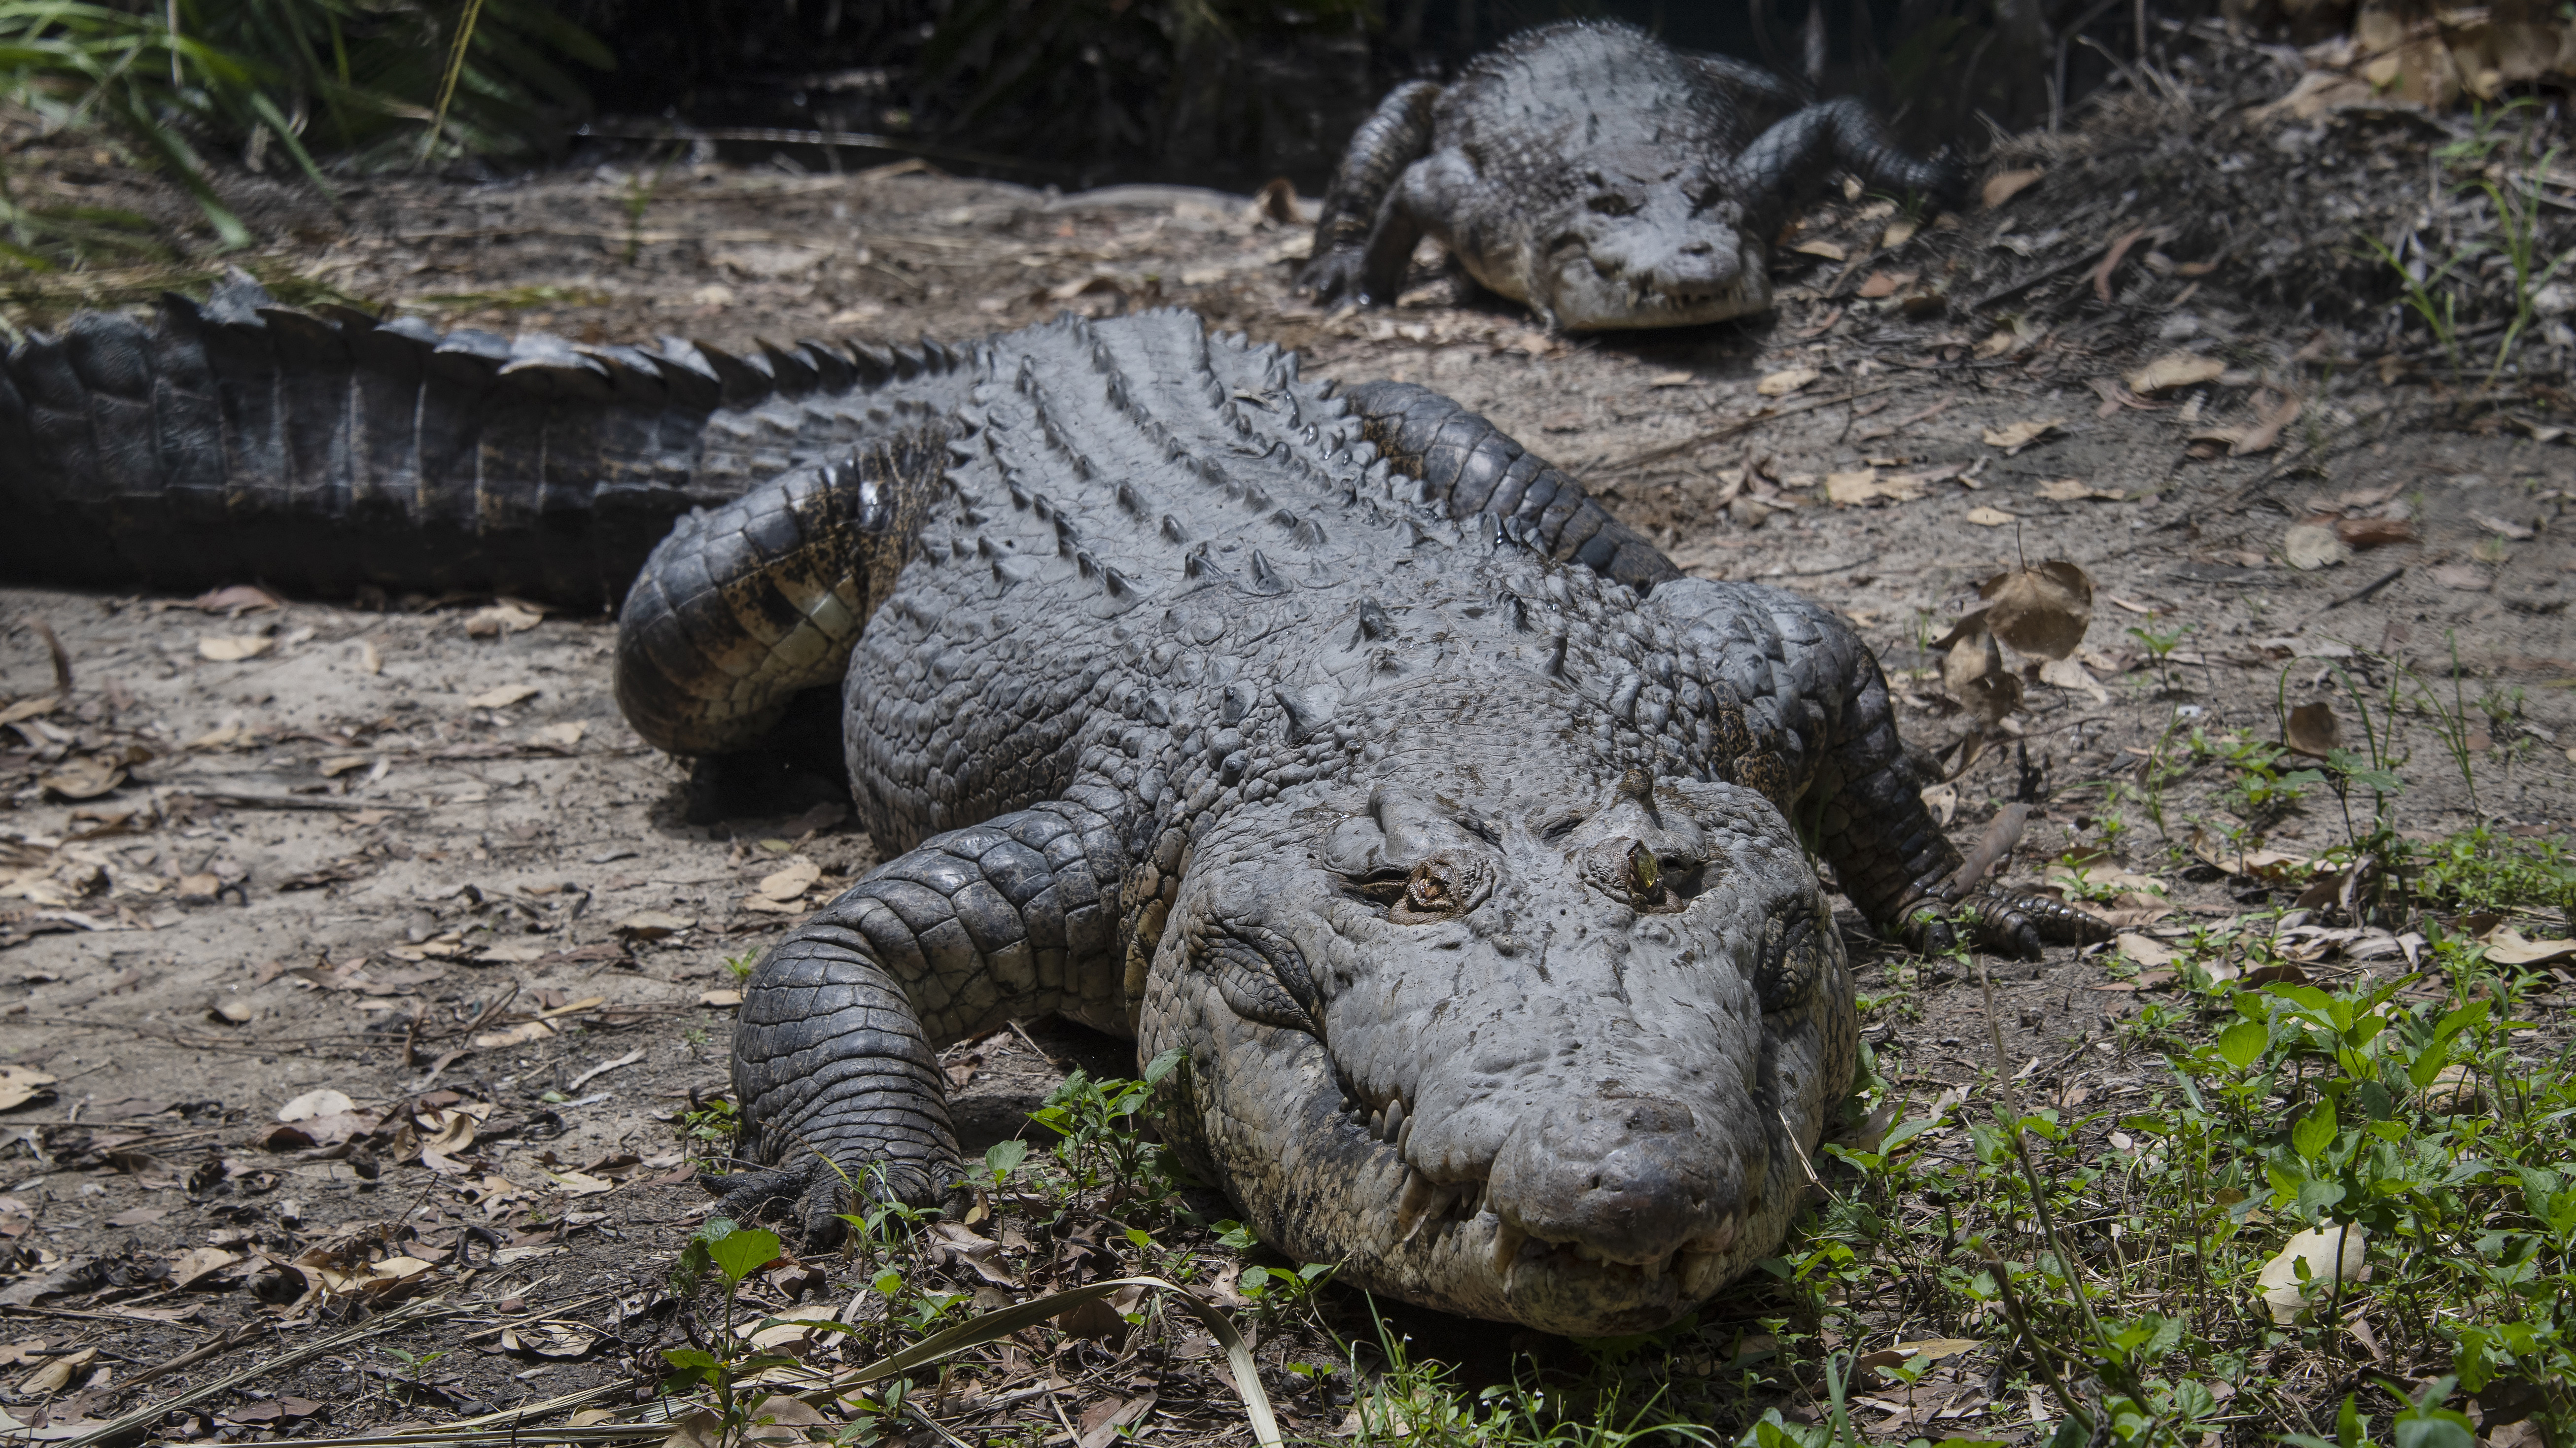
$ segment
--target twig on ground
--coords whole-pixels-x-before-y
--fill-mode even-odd
[[[1908,385],[1904,380],[1812,400],[1740,420],[1677,442],[1619,459],[1597,464],[1580,472],[1578,481],[1624,471],[1683,454],[1763,425],[1824,407],[1836,405]]]
[[[1971,888],[2019,843],[2034,807],[2025,803],[2012,803],[2001,809],[1978,844],[1967,856],[1949,882],[1953,888],[1964,891]]]
[[[2400,564],[2356,590],[2336,598],[2324,605],[2320,612],[2330,611],[2345,605],[2364,600],[2395,581],[2406,572],[2406,565]]]
[[[262,1377],[429,1317],[455,1314],[460,1310],[446,1305],[443,1298],[431,1298],[393,1309],[359,1326],[315,1340],[226,1377],[126,1413],[64,1444],[62,1448],[95,1448],[144,1431],[170,1413],[253,1382]]]

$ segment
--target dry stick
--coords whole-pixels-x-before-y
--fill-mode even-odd
[[[127,1413],[65,1444],[62,1448],[93,1448],[147,1428],[164,1416],[279,1371],[423,1318],[441,1313],[452,1314],[459,1311],[434,1298],[395,1309],[364,1324],[298,1347],[224,1378]]]
[[[183,1370],[218,1354],[249,1343],[260,1334],[265,1323],[246,1326],[143,1371],[117,1385],[120,1389],[129,1390],[168,1374]]]
[[[2020,1094],[2008,1072],[2007,1058],[2000,1033],[1998,1008],[1990,974],[1982,956],[1977,957],[1978,974],[1983,992],[1990,1043],[1999,1084],[2012,1115],[2010,1134],[2014,1149],[2032,1193],[2032,1206],[2096,1344],[2104,1339],[2080,1276],[2080,1268],[2065,1250],[2046,1199],[2045,1188],[2028,1153]],[[2051,1371],[2051,1387],[2070,1414],[2082,1414],[2091,1427],[2092,1413],[2065,1394]],[[2035,1357],[2041,1350],[2040,1339],[2029,1336],[2025,1328],[2025,1339],[2033,1346]],[[2010,1279],[2008,1263],[1998,1273],[1999,1282]]]
[[[1953,889],[1963,892],[1974,887],[1982,877],[2018,845],[2035,806],[2018,802],[2003,806],[1978,844],[1968,855],[1949,882]],[[2001,1054],[1998,1046],[1998,1069],[2001,1070]]]
[[[67,701],[74,687],[72,667],[67,653],[47,620],[41,617],[31,618],[31,625],[46,645],[55,678],[57,696]]]
[[[2336,598],[2323,606],[2320,613],[2332,610],[2348,604],[2364,600],[2395,581],[2406,572],[2406,565],[2401,564],[2352,592]]]
[[[1579,481],[1624,471],[1683,454],[1771,422],[1828,406],[1836,405],[1909,385],[1910,378],[1809,401],[1800,405],[1761,414],[1667,445],[1582,470]]]

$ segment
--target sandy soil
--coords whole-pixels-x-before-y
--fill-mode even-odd
[[[876,858],[828,797],[714,793],[634,738],[607,694],[608,620],[560,617],[497,630],[481,599],[377,613],[300,600],[249,607],[4,589],[0,700],[52,697],[56,638],[72,689],[58,707],[9,706],[0,736],[0,997],[0,1222],[6,1411],[58,1439],[370,1321],[382,1330],[160,1417],[170,1437],[307,1435],[487,1413],[591,1389],[624,1402],[697,1327],[664,1279],[700,1211],[683,1116],[723,1087],[732,969]],[[1837,200],[1807,219],[1773,317],[1675,334],[1567,340],[1427,266],[1398,309],[1324,312],[1289,294],[1305,233],[1217,194],[1145,187],[1062,198],[905,167],[848,176],[686,163],[638,174],[610,164],[478,187],[379,181],[332,209],[282,186],[257,191],[262,270],[461,325],[553,329],[583,340],[949,336],[1164,303],[1302,350],[1323,376],[1420,380],[1454,394],[1593,484],[1697,573],[1781,582],[1847,611],[1898,676],[1910,738],[1940,749],[1969,731],[1926,647],[2016,560],[2073,559],[2096,587],[2082,674],[2053,674],[1957,781],[1952,830],[1965,846],[2005,800],[2046,802],[2005,873],[2022,881],[2098,835],[2103,796],[2171,726],[2278,738],[2278,711],[2403,666],[2448,694],[2456,649],[2483,816],[2525,832],[2563,833],[2576,809],[2570,453],[2548,437],[2546,387],[2464,412],[2422,366],[2283,311],[2282,289],[2150,236],[2124,271],[2066,267],[2001,308],[1970,304],[2034,265],[2001,239],[2071,229],[2070,249],[2113,240],[2134,221],[2057,182],[1895,240],[1884,204]],[[961,1432],[1092,1428],[1149,1390],[1160,1437],[1243,1437],[1201,1338],[1020,1347],[960,1373],[941,1417]],[[2096,957],[2002,970],[2004,1040],[2036,1094],[2130,1089],[2115,1023],[2136,1001]],[[1986,1066],[1985,1005],[1972,980],[1907,972],[1868,952],[1870,990],[1906,1000],[1870,1023],[1882,1070],[1918,1098]],[[1116,1043],[1039,1022],[952,1053],[972,1148],[1012,1133],[1069,1062],[1124,1070]],[[1000,1276],[1031,1288],[1109,1271],[1095,1216],[1004,1203]],[[1296,1433],[1342,1429],[1345,1405],[1286,1366],[1331,1352],[1315,1324],[1366,1333],[1364,1309],[1329,1295],[1318,1318],[1262,1319],[1264,1373]],[[2128,856],[2205,919],[2261,902],[2264,883],[2205,867],[2181,877],[2132,807]],[[2407,720],[2409,829],[2465,825],[2471,801],[2423,720]],[[764,1278],[763,1301],[846,1300],[869,1273],[828,1255]],[[2312,569],[2289,566],[2287,530],[2314,519],[2397,540]],[[1483,1375],[1506,1370],[1496,1335],[1409,1314],[1406,1329]],[[2118,380],[2162,353],[2197,348],[2222,375],[2143,399]],[[1185,1221],[1162,1239],[1227,1301],[1242,1259]],[[2314,806],[2269,828],[2267,846],[2304,855],[2341,840],[2333,810]],[[2175,786],[2168,823],[2221,822],[2214,766]],[[2236,457],[2192,434],[2282,417],[2274,445]],[[1711,1310],[1716,1334],[1779,1309],[1752,1287]],[[937,1252],[914,1267],[999,1299],[991,1276]],[[2002,1438],[2028,1427],[2014,1404],[1942,1425]],[[2160,672],[2132,628],[2183,636]],[[18,299],[20,321],[60,312],[60,290]],[[1752,1408],[1802,1392],[1780,1367]]]

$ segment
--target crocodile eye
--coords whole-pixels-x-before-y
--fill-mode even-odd
[[[1663,869],[1650,848],[1641,842],[1624,837],[1612,839],[1584,850],[1581,873],[1588,882],[1641,911],[1661,908],[1665,902]]]
[[[1659,891],[1661,874],[1658,862],[1652,853],[1641,844],[1633,848],[1629,857],[1628,882],[1632,893],[1643,899],[1652,899]]]

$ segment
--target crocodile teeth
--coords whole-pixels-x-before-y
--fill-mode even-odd
[[[1397,1223],[1400,1241],[1410,1241],[1423,1222],[1438,1215],[1437,1209],[1445,1195],[1421,1171],[1409,1169],[1406,1183],[1399,1206]]]
[[[1383,1138],[1392,1143],[1401,1143],[1403,1129],[1406,1124],[1406,1115],[1403,1100],[1399,1097],[1389,1103],[1385,1110]]]
[[[1498,1223],[1489,1263],[1493,1275],[1508,1282],[1510,1273],[1528,1237],[1526,1230],[1508,1221]]]

